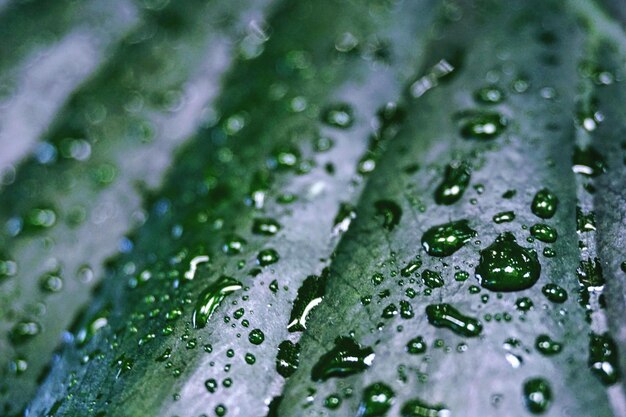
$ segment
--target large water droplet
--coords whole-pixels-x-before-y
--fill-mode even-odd
[[[533,250],[519,246],[512,234],[507,232],[499,236],[492,245],[481,251],[479,263],[475,270],[476,276],[483,287],[493,291],[507,292],[512,291],[517,291],[529,288],[536,283],[540,275],[541,267],[536,254]]]
[[[450,205],[458,201],[464,193],[471,179],[471,166],[466,162],[449,164],[446,168],[443,180],[434,192],[434,198],[436,203],[442,205]]]
[[[447,328],[460,335],[470,337],[478,336],[482,330],[482,324],[476,319],[462,314],[456,309],[448,304],[445,303],[441,304],[431,304],[426,307],[426,312],[429,323],[437,327]]]
[[[429,255],[443,257],[451,255],[465,245],[472,237],[476,236],[476,231],[470,228],[468,220],[460,220],[432,227],[425,232],[422,238],[422,245]]]
[[[300,355],[300,345],[297,343],[293,343],[287,340],[283,340],[279,345],[276,360],[276,369],[279,374],[285,378],[287,378],[293,374],[297,369],[299,365]]]
[[[294,301],[289,321],[288,328],[290,332],[302,331],[306,329],[306,321],[309,314],[317,305],[321,303],[325,292],[326,280],[329,272],[325,268],[320,276],[312,275],[307,277],[300,288]]]
[[[374,350],[370,347],[363,347],[350,337],[340,337],[335,340],[334,347],[320,358],[312,369],[311,376],[314,381],[325,380],[332,377],[344,377],[358,373],[363,371],[370,367],[375,357]]]
[[[213,313],[227,295],[242,288],[242,284],[233,278],[225,276],[221,276],[217,281],[213,283],[202,292],[198,298],[195,308],[192,315],[192,324],[194,328],[201,328],[205,327],[207,322]]]
[[[589,353],[588,364],[592,371],[600,380],[604,385],[611,385],[617,382],[621,377],[619,362],[618,347],[612,338],[608,333],[600,334],[592,334],[590,335],[589,348]]]

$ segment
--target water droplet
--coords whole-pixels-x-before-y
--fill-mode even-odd
[[[356,212],[354,206],[348,203],[341,203],[337,214],[335,217],[333,224],[333,233],[336,234],[341,233],[347,231],[352,221],[352,220],[356,218]]]
[[[509,121],[502,115],[496,112],[478,111],[469,111],[461,114],[460,121],[460,133],[462,137],[468,139],[487,140],[494,139],[504,131]]]
[[[421,275],[425,285],[430,288],[438,288],[444,286],[444,281],[440,273],[429,269],[423,271]]]
[[[324,402],[324,407],[328,409],[334,410],[338,409],[341,405],[342,400],[341,399],[338,394],[332,394],[328,396],[327,396]]]
[[[590,335],[588,364],[592,371],[600,380],[605,385],[611,385],[617,382],[621,377],[619,362],[618,347],[612,338],[608,333],[600,334],[592,334]]]
[[[542,288],[542,292],[546,297],[546,298],[552,302],[557,303],[562,303],[566,301],[568,297],[566,290],[559,286],[555,284],[547,284]]]
[[[600,175],[606,171],[606,162],[604,158],[596,149],[591,146],[583,148],[577,146],[574,150],[572,165],[572,170],[576,173],[591,177],[595,177]]]
[[[216,380],[211,378],[212,379],[207,379],[205,382],[205,386],[208,392],[211,393],[215,393],[218,387],[218,384]]]
[[[536,339],[535,346],[538,351],[544,355],[549,356],[557,354],[561,352],[562,348],[562,344],[558,342],[553,340],[550,336],[546,335],[539,335]]]
[[[530,230],[531,235],[540,241],[548,243],[552,243],[556,241],[558,236],[556,229],[555,229],[548,225],[539,223],[541,224],[536,224],[531,227]]]
[[[383,318],[390,319],[394,317],[398,314],[398,309],[396,305],[392,303],[392,304],[387,305],[383,310],[382,315],[381,315]]]
[[[410,400],[403,405],[401,411],[401,417],[451,417],[452,414],[450,412],[444,405],[438,404],[434,405],[430,405],[426,403],[419,399]]]
[[[515,219],[515,215],[513,211],[507,211],[505,212],[501,212],[493,216],[493,221],[498,224],[504,223],[507,222],[511,222]]]
[[[516,308],[521,311],[526,312],[532,309],[534,305],[534,304],[530,298],[526,297],[522,297],[518,299],[517,299],[515,305],[516,303]]]
[[[548,382],[542,378],[535,378],[525,381],[523,387],[523,396],[526,407],[532,414],[538,414],[546,412],[550,406],[552,399],[552,393]]]
[[[402,300],[401,300],[399,304],[400,304],[400,316],[404,319],[409,319],[414,317],[414,312],[412,306],[408,301]]]
[[[484,87],[478,90],[474,94],[474,98],[478,103],[485,104],[497,104],[503,101],[505,97],[505,93],[501,89],[494,85]]]
[[[448,164],[446,168],[443,180],[434,192],[434,198],[436,203],[442,205],[450,205],[458,201],[464,193],[471,179],[471,166],[466,162]]]
[[[388,200],[377,200],[374,204],[376,211],[376,215],[383,218],[383,227],[389,231],[392,231],[399,222],[402,216],[402,210],[399,205],[392,201]]]
[[[321,303],[325,292],[326,280],[329,272],[325,268],[320,276],[312,275],[307,277],[298,291],[291,313],[289,323],[287,327],[290,332],[302,331],[306,329],[306,321],[309,314],[317,305]]]
[[[231,293],[242,288],[242,284],[233,278],[225,276],[221,276],[218,280],[207,287],[199,296],[192,316],[192,324],[194,328],[204,328],[207,322],[225,297]]]
[[[280,231],[281,226],[276,220],[269,218],[258,218],[254,220],[252,228],[252,233],[259,235],[263,235],[270,236],[274,235]]]
[[[58,272],[50,272],[45,274],[41,277],[39,282],[41,290],[47,293],[55,293],[61,291],[63,287],[63,280],[60,276]]]
[[[341,378],[361,372],[370,367],[375,357],[374,350],[370,347],[363,347],[350,337],[339,337],[335,340],[333,349],[322,355],[312,369],[311,374],[312,381],[326,380],[332,377],[337,377]]]
[[[507,292],[512,291],[517,291],[529,288],[534,285],[539,278],[541,269],[536,252],[530,249],[519,246],[512,234],[507,232],[499,236],[494,243],[480,252],[480,259],[475,271],[476,276],[483,287],[493,291]]]
[[[259,329],[253,329],[249,334],[248,339],[251,343],[255,345],[259,345],[263,343],[265,336],[263,332]]]
[[[409,262],[405,267],[401,269],[401,276],[405,277],[409,277],[421,267],[422,263],[421,259],[418,258]]]
[[[460,335],[470,337],[478,336],[482,330],[482,325],[477,319],[463,315],[456,309],[448,304],[445,303],[441,304],[431,304],[426,307],[426,312],[429,323],[437,327],[447,328]]]
[[[576,212],[577,233],[591,232],[596,230],[595,212],[590,212],[585,214],[580,207],[577,207]]]
[[[559,201],[557,197],[552,192],[545,188],[537,192],[531,204],[531,211],[537,216],[541,218],[546,219],[553,217],[556,212]]]
[[[300,359],[300,345],[297,343],[293,343],[287,340],[283,340],[279,345],[276,361],[276,369],[279,374],[285,378],[287,378],[293,374],[298,368]]]
[[[409,341],[406,346],[406,351],[410,354],[420,354],[424,353],[427,349],[427,345],[422,336],[417,336]]]
[[[215,413],[217,417],[222,417],[226,415],[227,413],[227,408],[223,405],[220,404],[215,407]]]
[[[280,258],[278,253],[275,249],[269,248],[260,251],[257,256],[257,263],[261,266],[267,266],[276,263]]]
[[[34,321],[30,320],[23,320],[18,322],[14,325],[9,333],[9,338],[12,344],[17,345],[24,343],[36,336],[41,332],[41,328],[40,324]]]
[[[605,282],[601,265],[598,259],[596,258],[593,260],[589,259],[581,261],[577,270],[577,276],[580,284],[589,290],[598,291],[604,287]]]
[[[389,386],[381,382],[377,382],[370,385],[364,389],[363,396],[357,413],[357,417],[377,417],[384,416],[394,403],[395,394]]]
[[[255,364],[256,360],[256,358],[253,354],[249,353],[246,353],[244,358],[246,363],[250,365],[251,365]]]
[[[222,248],[225,253],[230,256],[240,254],[243,250],[246,244],[246,240],[238,236],[234,235],[229,237],[225,242]]]
[[[327,107],[322,113],[322,121],[327,124],[331,126],[344,129],[348,128],[353,125],[354,119],[354,112],[351,106],[345,103],[340,103]]]
[[[465,245],[472,237],[476,236],[476,231],[470,228],[468,220],[461,220],[439,225],[432,227],[425,232],[422,238],[422,244],[427,253],[432,256],[443,257],[451,255]]]

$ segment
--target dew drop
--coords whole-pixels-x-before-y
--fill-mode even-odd
[[[233,278],[225,276],[221,276],[218,280],[206,288],[199,296],[192,316],[192,324],[194,328],[204,328],[213,313],[227,295],[242,288],[242,284]]]
[[[320,357],[312,369],[311,374],[312,381],[324,381],[332,377],[336,377],[341,378],[362,372],[370,367],[375,357],[374,350],[370,347],[364,347],[358,344],[353,338],[343,336],[336,339],[332,349]]]
[[[474,318],[463,315],[456,309],[449,304],[444,303],[442,304],[431,304],[426,307],[426,312],[429,323],[436,327],[447,328],[460,335],[470,337],[478,336],[482,330],[482,324]]]
[[[472,237],[476,236],[476,231],[470,228],[468,220],[461,220],[435,226],[427,230],[422,237],[422,245],[429,255],[439,257],[443,257],[451,255],[465,245]]]

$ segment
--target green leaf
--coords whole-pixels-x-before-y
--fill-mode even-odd
[[[84,313],[78,317],[25,415],[98,415],[368,416],[527,415],[532,413],[619,416],[626,412],[626,397],[622,377],[625,367],[623,221],[626,206],[623,131],[625,37],[622,28],[592,2],[539,0],[516,3],[492,1],[418,2],[313,0],[278,4],[265,25],[255,26],[256,46],[246,37],[238,43],[241,53],[223,82],[213,117],[177,154],[161,188],[145,199],[145,222],[126,237],[123,253],[108,262],[106,275]],[[32,346],[35,352],[52,337],[30,334],[49,327],[60,314],[51,309],[37,322],[25,321],[8,333],[17,353]],[[46,173],[35,163],[22,167],[26,176],[47,185]],[[121,159],[127,144],[111,120],[113,148]],[[25,212],[17,198],[29,183],[24,180],[9,190],[17,214]],[[33,214],[33,226],[46,225],[49,213],[43,208]],[[25,245],[43,231],[34,228],[20,237]],[[93,93],[94,102],[107,102],[104,88]],[[60,163],[52,168],[71,177],[75,172]],[[69,301],[74,294],[60,291],[57,306]],[[55,274],[45,276],[45,288],[56,288]],[[555,232],[540,240],[539,223]],[[135,119],[126,114],[115,122],[133,124]],[[132,170],[122,166],[120,175],[132,177]],[[50,202],[60,204],[66,199],[56,195]],[[67,120],[78,110],[68,107]],[[460,177],[450,172],[463,166]],[[80,187],[67,195],[80,196]]]

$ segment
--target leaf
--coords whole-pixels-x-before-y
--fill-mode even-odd
[[[358,415],[525,415],[542,412],[605,416],[624,415],[623,344],[624,274],[619,253],[624,193],[622,131],[623,34],[592,3],[533,0],[520,5],[492,1],[367,3],[321,1],[283,3],[269,21],[270,35],[260,55],[233,66],[215,106],[220,116],[215,125],[201,129],[177,156],[161,190],[146,201],[147,221],[129,237],[129,250],[111,261],[107,276],[84,316],[80,316],[25,415]],[[536,283],[525,289],[504,286],[506,293],[491,292],[475,276],[482,253],[489,246],[495,261],[479,270],[502,281],[539,259],[541,273]],[[448,166],[471,166],[469,182],[455,203],[439,205],[434,202]],[[432,256],[423,244],[424,233],[445,224],[453,225],[437,233],[461,237],[463,244]],[[559,200],[553,216],[538,217],[531,208],[538,190],[550,190]],[[532,238],[530,229],[541,222],[557,230],[557,241],[549,244]],[[577,206],[584,217],[594,213],[596,231],[577,230]],[[572,166],[591,161],[589,168],[604,171],[591,178]],[[202,325],[193,325],[194,312],[202,315]],[[577,148],[590,157],[573,160]],[[491,271],[503,264],[505,273]],[[300,326],[288,328],[295,317]]]

